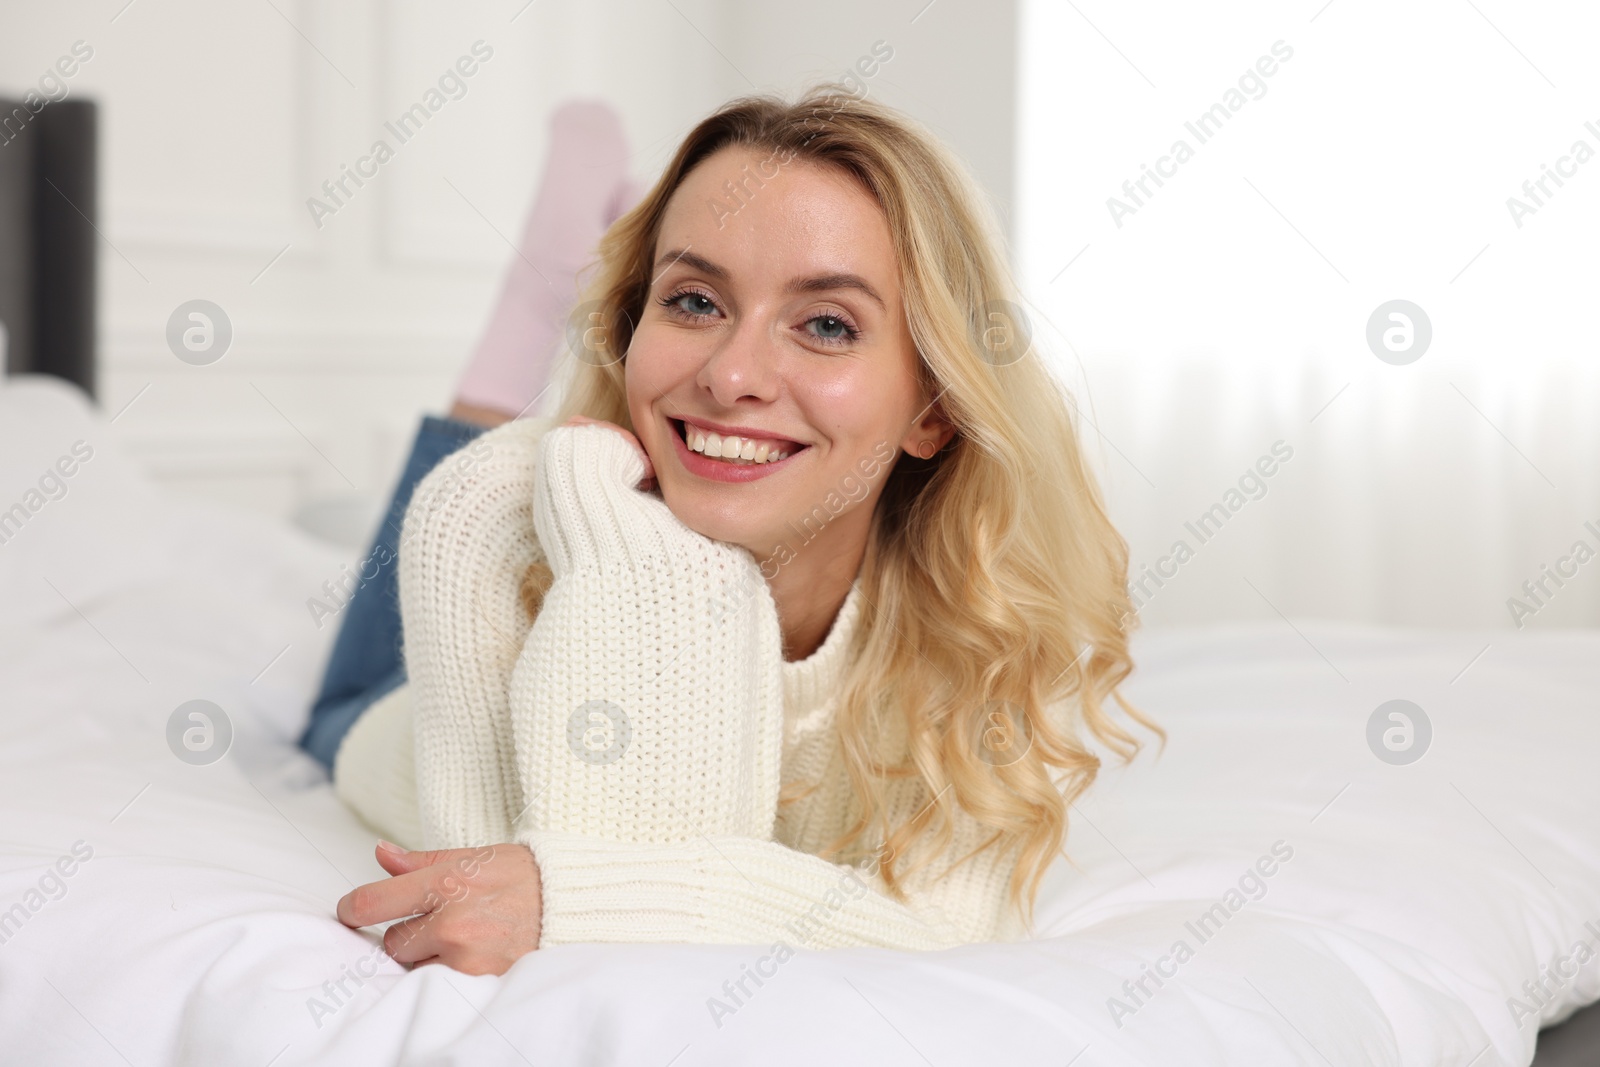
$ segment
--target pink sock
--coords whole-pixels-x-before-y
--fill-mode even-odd
[[[547,387],[564,342],[565,322],[576,301],[578,272],[593,260],[598,240],[613,221],[637,202],[644,189],[627,177],[628,147],[619,116],[609,105],[596,101],[574,101],[560,106],[551,118],[551,139],[545,169],[532,206],[517,255],[512,258],[496,308],[458,384],[457,401],[524,416]]]

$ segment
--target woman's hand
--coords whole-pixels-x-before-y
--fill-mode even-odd
[[[645,471],[636,489],[648,491],[655,487],[655,479],[653,465],[649,456],[639,441],[635,434],[616,424],[593,419],[586,416],[577,415],[570,417],[564,425],[572,426],[583,425],[598,425],[614,431],[620,435],[637,450],[644,463]]]
[[[404,918],[384,932],[385,952],[401,963],[443,963],[468,975],[503,974],[519,958],[538,947],[541,933],[542,883],[532,852],[524,845],[503,844],[481,848],[409,852],[382,841],[375,851],[379,864],[394,877],[357,887],[338,901],[337,917],[353,929]]]

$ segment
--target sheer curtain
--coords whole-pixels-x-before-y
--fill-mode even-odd
[[[1441,626],[1538,627],[1600,624],[1600,363],[1593,325],[1600,182],[1600,110],[1591,107],[1598,78],[1579,47],[1600,28],[1597,13],[1571,2],[1534,11],[1430,5],[1404,10],[1338,4],[1209,6],[1024,3],[1019,24],[1017,260],[1040,348],[1075,389],[1114,515],[1131,544],[1138,598],[1147,623],[1286,617]]]

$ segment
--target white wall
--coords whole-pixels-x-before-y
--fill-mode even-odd
[[[548,111],[563,97],[600,94],[619,107],[636,150],[632,170],[653,178],[687,128],[724,100],[755,88],[786,90],[841,74],[879,38],[892,43],[896,56],[870,81],[871,91],[933,123],[1004,201],[1011,192],[1013,5],[941,0],[930,8],[889,0],[808,7],[729,0],[607,0],[574,4],[518,0],[361,0],[275,0],[233,5],[192,0],[72,0],[12,7],[0,37],[0,91],[19,94],[79,39],[95,51],[68,85],[102,102],[101,392],[120,432],[166,481],[186,490],[280,516],[328,496],[355,493],[374,503],[387,492],[420,412],[442,410],[464,359],[482,328],[542,167]],[[304,201],[383,135],[382,123],[410,105],[479,38],[494,50],[459,100],[451,101],[340,211],[315,228]],[[195,297],[214,301],[230,316],[236,337],[226,357],[211,366],[186,366],[168,350],[163,332],[172,309]]]
[[[1600,76],[1584,54],[1595,18],[1574,2],[1527,9],[1427,2],[1392,11],[1357,2],[1211,5],[894,0],[806,5],[719,0],[605,0],[579,5],[513,0],[209,3],[198,0],[67,0],[8,12],[0,42],[0,91],[19,93],[80,39],[96,51],[68,85],[103,102],[102,396],[128,441],[172,485],[276,516],[342,493],[377,502],[387,490],[419,412],[441,409],[488,311],[543,161],[546,114],[564,96],[600,93],[620,107],[636,149],[635,174],[653,176],[688,125],[729,96],[838,76],[882,39],[896,54],[869,82],[872,93],[930,123],[968,162],[1016,233],[1018,269],[1039,313],[1039,337],[1085,401],[1113,509],[1139,564],[1152,563],[1278,438],[1296,449],[1295,459],[1148,603],[1150,622],[1304,615],[1378,621],[1511,626],[1506,601],[1600,522],[1600,361],[1591,327],[1600,161],[1585,165],[1519,229],[1504,202],[1587,133]],[[496,55],[341,213],[314,228],[304,202],[478,38]],[[1173,178],[1117,227],[1106,205],[1280,38],[1296,53]],[[211,367],[182,365],[164,344],[167,315],[196,296],[220,303],[235,323],[234,348]],[[1394,296],[1416,300],[1433,318],[1433,349],[1408,367],[1379,363],[1363,340],[1368,314]],[[1558,591],[1528,625],[1600,624],[1600,561]]]
[[[725,50],[747,77],[762,89],[804,85],[811,81],[840,78],[880,40],[893,50],[893,58],[865,81],[873,96],[916,117],[956,151],[990,195],[1002,222],[1009,221],[1014,185],[1017,44],[1016,3],[981,0],[817,0],[803,5],[767,2],[731,4],[732,47]],[[748,91],[750,83],[740,80],[735,91]]]
[[[1507,601],[1544,573],[1582,540],[1599,549],[1600,461],[1600,368],[1592,309],[1600,286],[1600,156],[1580,166],[1519,227],[1506,202],[1581,141],[1600,153],[1600,75],[1589,53],[1600,19],[1592,4],[1420,3],[1081,3],[1029,0],[1022,5],[1017,227],[1020,269],[1053,359],[1084,397],[1114,514],[1139,566],[1158,563],[1183,538],[1196,552],[1164,586],[1149,582],[1148,623],[1307,615],[1344,620],[1515,628]],[[1368,316],[1395,297],[1417,303],[1432,320],[1432,346],[1409,365],[1383,363],[1366,344]],[[1266,496],[1233,512],[1219,535],[1203,544],[1183,527],[1216,501],[1280,438],[1295,454],[1269,481]],[[1600,561],[1574,562],[1526,626],[1600,625]],[[1291,52],[1205,143],[1184,126],[1216,103],[1280,40]],[[1195,152],[1135,201],[1122,189],[1183,139]]]

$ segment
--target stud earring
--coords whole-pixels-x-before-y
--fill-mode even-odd
[[[918,447],[918,455],[925,460],[931,459],[938,450],[938,446],[932,440],[926,440]]]

